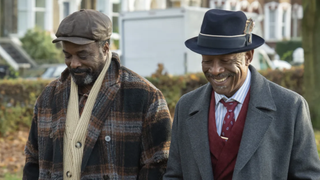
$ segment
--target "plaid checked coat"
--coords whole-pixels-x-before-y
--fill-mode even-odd
[[[81,169],[81,179],[149,179],[154,180],[161,179],[165,171],[168,155],[170,142],[172,122],[166,102],[161,92],[149,82],[130,70],[120,65],[118,54],[113,53],[112,61],[104,79],[101,89],[97,97],[88,126]],[[67,68],[60,78],[50,83],[44,90],[37,100],[35,106],[33,119],[28,141],[25,148],[26,158],[26,162],[23,175],[23,179],[51,179],[58,180],[63,179],[63,141],[67,109],[70,91],[70,85],[71,77]],[[108,135],[108,142],[104,139]]]

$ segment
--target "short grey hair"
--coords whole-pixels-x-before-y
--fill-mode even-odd
[[[107,42],[110,46],[110,39],[106,39],[108,40],[97,41],[97,42],[99,46],[99,47],[103,47]]]

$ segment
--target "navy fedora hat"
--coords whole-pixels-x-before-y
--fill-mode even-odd
[[[204,16],[199,35],[185,41],[185,45],[191,50],[197,53],[204,55],[220,55],[243,52],[251,50],[256,48],[260,46],[264,43],[264,39],[252,33],[254,22],[250,19],[248,20],[245,14],[241,11],[229,11],[217,9],[211,9],[206,12]]]

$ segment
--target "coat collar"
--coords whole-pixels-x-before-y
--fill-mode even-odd
[[[234,176],[240,171],[249,160],[257,149],[270,125],[274,117],[272,117],[268,111],[276,111],[276,107],[270,89],[268,81],[256,71],[254,67],[250,65],[249,67],[252,74],[250,90],[250,98],[246,120],[241,142],[235,167]],[[212,88],[209,82],[198,92],[197,98],[191,100],[195,103],[188,110],[189,117],[187,121],[189,136],[193,150],[194,155],[200,170],[202,177],[208,177],[212,176],[212,167],[210,157],[208,134],[208,114]]]

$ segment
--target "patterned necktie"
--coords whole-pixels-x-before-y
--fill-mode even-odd
[[[239,104],[238,103],[237,101],[230,102],[226,102],[222,99],[219,101],[227,108],[227,112],[224,119],[222,129],[221,136],[222,136],[227,138],[222,138],[227,140],[231,133],[231,130],[235,122],[235,118],[234,111],[235,107]]]

